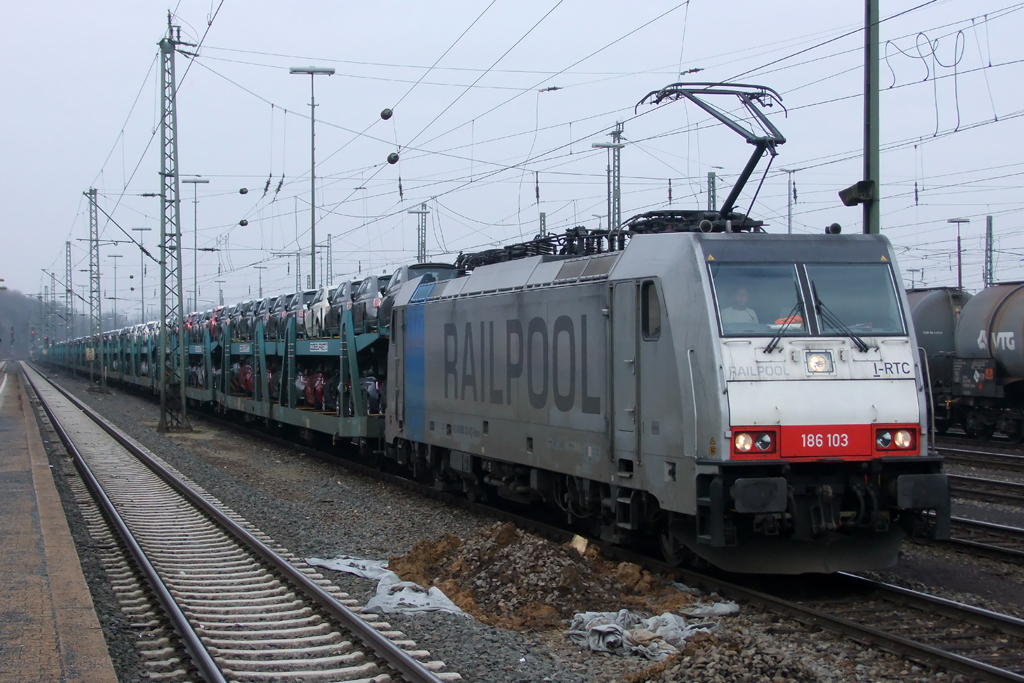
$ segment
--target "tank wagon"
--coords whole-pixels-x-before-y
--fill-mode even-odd
[[[931,378],[935,427],[938,433],[945,433],[950,427],[959,426],[970,436],[986,439],[998,432],[1018,443],[1024,435],[1024,349],[1020,343],[1024,334],[1024,283],[1006,283],[989,286],[974,296],[952,287],[908,291],[920,346],[927,355]]]

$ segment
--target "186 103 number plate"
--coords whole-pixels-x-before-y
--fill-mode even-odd
[[[802,425],[800,426],[783,426],[782,431],[782,457],[822,457],[865,456],[871,454],[870,425]]]

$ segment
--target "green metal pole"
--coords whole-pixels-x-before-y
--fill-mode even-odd
[[[879,137],[879,10],[880,0],[865,0],[865,62],[864,103],[864,179],[874,183],[873,199],[863,202],[863,233],[868,234],[878,234],[880,230],[880,208]]]

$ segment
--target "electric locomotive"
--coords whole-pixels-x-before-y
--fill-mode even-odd
[[[729,571],[779,573],[872,569],[893,565],[903,534],[927,523],[941,536],[949,532],[949,491],[939,458],[929,454],[925,390],[909,311],[888,240],[880,236],[789,236],[750,231],[703,233],[692,220],[693,230],[633,235],[623,250],[573,257],[540,255],[476,268],[469,276],[441,282],[413,281],[400,291],[394,310],[388,372],[386,438],[399,462],[430,469],[436,482],[480,497],[494,493],[523,503],[557,505],[571,522],[587,523],[609,540],[626,542],[656,535],[671,559],[695,555]]]

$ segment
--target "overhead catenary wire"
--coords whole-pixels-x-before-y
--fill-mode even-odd
[[[454,178],[448,177],[447,179],[439,179],[435,185],[439,189],[445,187],[444,183],[448,183],[448,188],[460,182],[458,178]],[[416,179],[407,177],[406,180],[406,186],[407,192],[414,191],[420,191],[415,189],[419,183]],[[470,163],[479,164],[488,162],[487,155],[483,155],[483,160],[474,153],[473,155],[467,155],[471,161]],[[531,157],[535,156],[538,159],[531,159],[530,164],[534,164],[539,159],[551,159],[558,160],[557,153],[546,156],[545,158],[542,154],[530,155]],[[519,175],[522,170],[528,167],[517,164],[513,165],[510,164],[508,169],[517,168],[515,175]],[[507,180],[501,180],[502,177],[508,177],[503,174],[500,174],[496,177],[489,180],[496,182],[507,182]],[[377,196],[376,188],[367,192],[367,196],[372,197]],[[590,174],[592,178],[600,179],[601,174],[595,173],[594,174]],[[585,174],[579,173],[581,174],[574,174],[575,177],[585,178]],[[419,154],[430,154],[434,152],[428,150],[425,150]],[[684,174],[678,174],[680,175],[688,177],[696,174],[689,173]],[[529,134],[534,132],[533,130],[519,134]],[[338,204],[339,208],[344,206],[344,201]],[[382,214],[386,212],[375,211],[371,213]],[[657,155],[662,153],[661,152],[656,150],[653,154]],[[477,145],[481,144],[479,140],[474,140]],[[572,169],[570,168],[566,175],[572,173]],[[267,212],[276,215],[282,215],[275,212]],[[764,195],[765,197],[769,196],[769,193],[765,192]],[[822,104],[815,103],[815,106],[822,106]],[[438,178],[441,178],[445,175],[442,173]],[[449,172],[445,172],[450,176],[453,175]],[[994,112],[993,118],[996,118],[996,113]],[[345,213],[342,209],[341,216]],[[578,140],[584,138],[575,138]],[[533,170],[532,167],[528,170]],[[283,215],[288,215],[285,212]],[[446,151],[445,149],[440,151]],[[461,207],[463,205],[457,205]],[[352,213],[351,211],[346,213]]]

